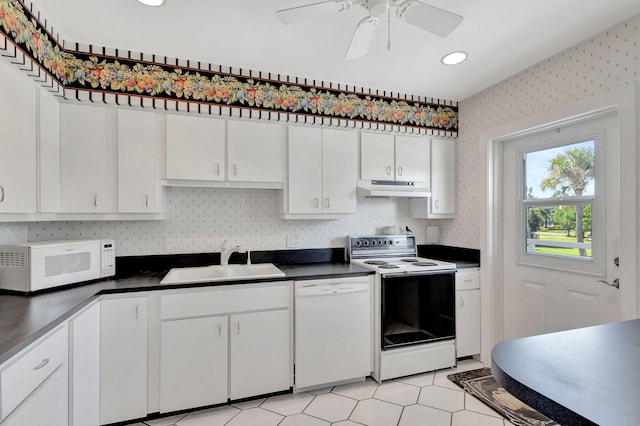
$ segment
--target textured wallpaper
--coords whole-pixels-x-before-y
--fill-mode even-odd
[[[475,248],[479,248],[478,185],[480,181],[479,162],[481,142],[478,137],[482,131],[567,104],[592,97],[612,89],[616,89],[640,80],[640,15],[616,26],[515,75],[460,103],[460,128],[457,149],[457,218],[445,227],[445,244]]]
[[[457,214],[454,220],[410,220],[407,200],[358,198],[358,213],[339,220],[319,220],[287,221],[278,218],[278,191],[270,190],[171,188],[168,192],[168,218],[164,221],[102,222],[53,222],[0,224],[0,242],[85,237],[110,237],[118,240],[117,256],[130,255],[218,251],[223,240],[244,245],[249,249],[264,250],[286,248],[287,235],[293,235],[301,247],[343,247],[346,234],[373,234],[386,225],[407,225],[416,232],[419,242],[424,242],[427,224],[437,224],[440,229],[440,241],[445,244],[479,249],[478,193],[480,132],[484,130],[569,103],[584,99],[638,81],[640,69],[640,17],[635,17],[511,77],[460,103],[459,108],[461,125],[457,145]]]

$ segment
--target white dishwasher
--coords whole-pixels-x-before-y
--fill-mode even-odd
[[[300,281],[295,282],[295,354],[295,390],[315,387],[323,385],[362,379],[371,374],[373,353],[372,342],[372,281],[370,276],[362,277]]]

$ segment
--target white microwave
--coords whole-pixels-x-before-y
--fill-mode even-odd
[[[66,240],[64,241],[47,241],[8,245],[0,245],[0,289],[15,291],[25,293],[30,293],[66,285],[84,282],[115,275],[115,242],[111,240]]]

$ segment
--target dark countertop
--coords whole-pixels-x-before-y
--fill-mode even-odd
[[[266,282],[334,278],[370,275],[374,272],[358,266],[342,263],[327,263],[300,264],[278,267],[286,274],[283,278],[209,283],[203,284],[161,285],[160,281],[166,271],[142,273],[126,278],[104,280],[29,296],[9,294],[0,294],[0,364],[1,364],[78,311],[102,294],[149,291],[210,286],[243,284],[251,282]]]
[[[480,251],[476,249],[439,245],[430,244],[426,245],[418,245],[418,255],[422,257],[455,263],[458,269],[473,268],[480,267]]]
[[[576,425],[624,426],[639,425],[640,418],[640,319],[632,320],[506,341],[495,346],[492,351],[492,371],[497,382],[518,399],[565,426]]]

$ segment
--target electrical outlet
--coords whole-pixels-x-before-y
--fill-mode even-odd
[[[290,248],[294,248],[299,247],[300,244],[299,239],[297,235],[287,235],[287,247]]]

